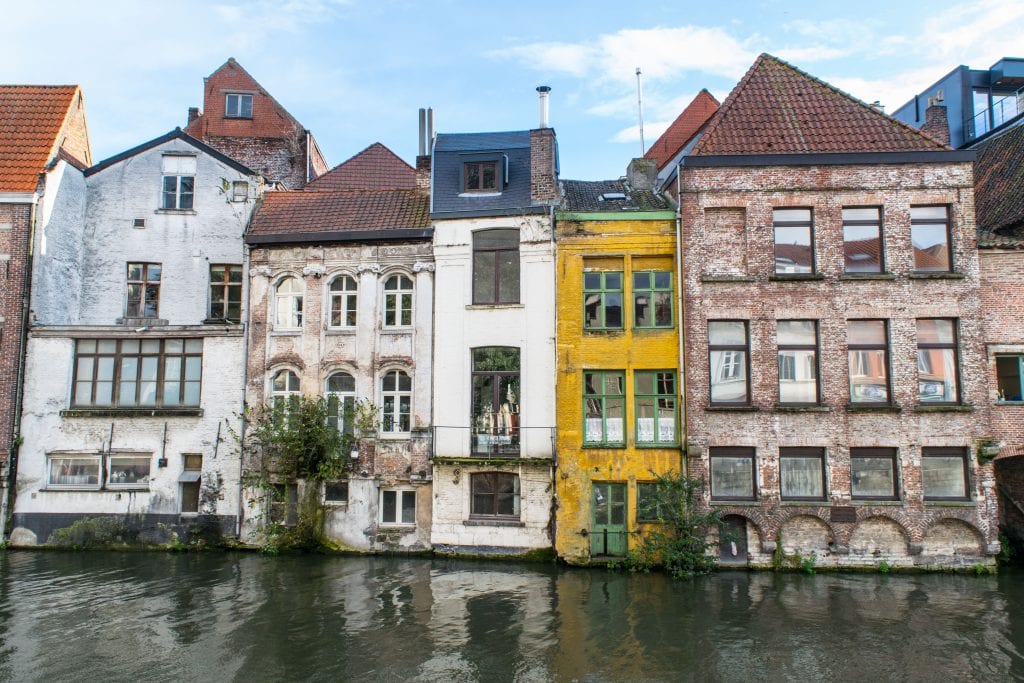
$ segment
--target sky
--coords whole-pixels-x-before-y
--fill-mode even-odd
[[[379,141],[412,164],[418,149],[417,109],[432,106],[438,133],[533,129],[538,125],[537,85],[551,86],[550,117],[558,139],[562,177],[589,180],[622,176],[630,159],[641,154],[636,68],[642,71],[644,141],[648,147],[702,87],[722,101],[760,53],[768,52],[868,102],[879,100],[890,113],[959,64],[983,70],[1005,56],[1024,57],[1024,0],[802,2],[776,0],[715,2],[567,2],[520,0],[501,2],[354,0],[176,0],[170,3],[111,0],[37,0],[30,2],[0,1],[0,84],[79,84],[83,87],[94,160],[99,161],[185,124],[188,107],[202,105],[202,80],[232,56],[315,136],[331,167]]]

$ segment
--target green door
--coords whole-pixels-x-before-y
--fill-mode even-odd
[[[625,556],[627,549],[626,506],[626,484],[608,483],[593,483],[592,488],[592,525],[590,533],[591,545],[591,556]]]

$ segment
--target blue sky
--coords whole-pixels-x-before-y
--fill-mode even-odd
[[[811,2],[596,2],[580,3],[522,0],[495,3],[334,0],[221,1],[179,0],[172,2],[36,0],[0,6],[0,83],[80,83],[84,88],[94,159],[98,161],[185,123],[187,107],[201,105],[202,79],[232,56],[315,135],[332,166],[379,140],[411,163],[417,150],[417,108],[433,106],[439,133],[526,129],[537,126],[536,85],[551,85],[551,121],[559,138],[562,177],[583,179],[618,178],[631,157],[639,155],[635,68],[643,70],[645,137],[648,146],[703,86],[722,100],[760,52],[769,52],[867,101],[880,100],[889,112],[960,63],[984,69],[1003,56],[1024,56],[1024,0]]]

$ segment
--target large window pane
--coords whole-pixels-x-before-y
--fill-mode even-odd
[[[856,499],[870,499],[883,500],[896,498],[896,479],[895,475],[896,449],[863,449],[851,448],[851,496]]]
[[[923,486],[925,499],[964,499],[968,497],[965,467],[966,459],[966,452],[962,449],[938,448],[923,448],[921,461]]]
[[[711,448],[710,455],[711,495],[713,499],[734,499],[753,500],[755,496],[754,475],[754,449],[718,448]]]
[[[624,426],[624,373],[612,371],[593,371],[584,373],[584,443],[590,445],[621,445],[625,443]]]
[[[910,208],[911,222],[911,237],[914,253],[914,270],[920,272],[951,272],[950,226],[948,216],[948,206],[918,206]]]
[[[850,320],[848,324],[848,357],[850,384],[850,403],[888,403],[890,399],[888,383],[888,349],[885,320]]]
[[[814,264],[811,213],[810,209],[775,209],[773,213],[774,226],[775,270],[776,274],[797,274],[814,272]]]
[[[824,458],[824,451],[817,449],[797,449],[781,448],[780,453],[780,491],[783,499],[824,499],[824,482],[823,478]]]
[[[100,459],[98,456],[90,457],[54,457],[49,458],[48,486],[59,487],[86,488],[99,488]]]
[[[955,327],[955,321],[948,319],[919,319],[917,323],[919,397],[920,402],[956,403],[959,399],[957,376],[958,372]]]
[[[519,231],[510,229],[499,229],[475,232],[473,238],[473,303],[478,304],[518,303],[520,295]]]

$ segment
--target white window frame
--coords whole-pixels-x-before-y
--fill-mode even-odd
[[[340,273],[331,279],[327,288],[327,304],[326,308],[328,329],[354,329],[358,326],[359,310],[358,302],[359,284],[357,277],[347,273]],[[333,317],[336,299],[339,305],[341,325],[333,325]],[[356,320],[351,324],[347,324],[347,314],[351,303]],[[342,289],[336,290],[332,289],[336,283],[340,283]]]
[[[106,458],[106,477],[105,488],[120,490],[148,490],[152,476],[153,469],[152,464],[152,453],[147,453],[110,452]],[[122,483],[114,481],[113,472],[113,460],[145,460],[149,466],[149,473],[145,482],[138,482]]]
[[[273,369],[270,375],[268,385],[268,394],[270,398],[270,402],[272,406],[277,404],[278,400],[288,401],[291,397],[301,395],[301,379],[298,372],[295,369],[288,367]],[[275,381],[284,373],[288,373],[295,381],[295,385],[294,390],[288,377],[284,379],[285,384],[284,389],[275,389]]]
[[[411,488],[382,488],[380,491],[379,504],[380,511],[378,516],[379,522],[382,526],[402,526],[406,527],[415,526],[416,522],[416,490]],[[385,508],[384,503],[384,498],[386,493],[392,493],[396,494],[395,505],[395,520],[390,520],[385,519],[384,512]],[[403,508],[402,503],[406,497],[411,497],[413,501],[413,520],[410,522],[401,521],[401,515]]]
[[[254,98],[252,93],[225,93],[225,101],[224,118],[249,119],[253,119],[253,112]],[[243,115],[243,110],[242,103],[244,98],[249,98],[249,116]],[[231,98],[237,98],[235,102],[235,106],[231,108]]]
[[[71,453],[63,452],[46,454],[45,463],[46,471],[44,489],[61,490],[101,490],[103,483],[104,468],[102,454],[98,453]],[[84,484],[55,483],[51,480],[53,460],[73,460],[92,461],[96,463],[97,480],[95,484],[82,483]]]
[[[279,279],[274,286],[274,331],[301,331],[303,318],[304,285],[301,279],[290,274]],[[282,291],[283,286],[293,282],[297,285],[297,291]]]
[[[414,324],[415,307],[414,303],[415,293],[415,280],[410,274],[403,272],[393,272],[382,279],[383,297],[382,311],[383,315],[383,327],[388,328],[408,328]],[[409,323],[403,323],[401,314],[404,309],[400,305],[404,296],[408,296]],[[398,277],[397,288],[389,290],[387,286],[389,282]],[[388,323],[388,311],[394,312],[394,323]],[[401,278],[405,278],[410,283],[408,288],[403,288]]]
[[[338,402],[337,426],[339,431],[345,433],[347,427],[350,434],[352,425],[345,425],[344,418],[347,404],[354,408],[357,395],[355,389],[355,378],[354,374],[345,369],[335,369],[330,372],[324,381],[325,395],[329,403],[332,398],[336,398]],[[337,375],[345,375],[353,380],[353,391],[332,391],[330,388],[330,380]]]
[[[407,436],[411,432],[413,413],[413,393],[415,388],[412,381],[412,374],[405,368],[386,368],[382,373],[378,382],[381,415],[380,428],[381,436],[385,438],[391,437],[396,438]],[[400,377],[396,376],[396,386],[394,390],[386,390],[384,385],[385,379],[394,373],[403,374],[409,378],[409,390],[398,389]],[[409,407],[409,429],[401,430],[401,401],[403,397],[408,397]],[[392,425],[391,429],[386,428],[386,421],[389,416],[385,411],[385,403],[388,396],[393,397],[396,409],[391,412]]]

